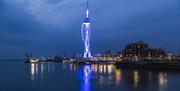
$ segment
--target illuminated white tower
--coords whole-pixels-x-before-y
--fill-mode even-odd
[[[81,29],[82,38],[84,45],[84,56],[83,54],[84,58],[90,58],[91,57],[90,46],[90,35],[91,31],[90,24],[89,11],[88,0],[87,1],[86,16],[83,22]]]

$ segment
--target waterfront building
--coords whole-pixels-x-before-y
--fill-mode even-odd
[[[132,60],[133,61],[144,60],[145,53],[146,49],[150,48],[147,46],[149,45],[141,41],[137,41],[139,42],[129,43],[128,45],[124,46],[126,47],[122,50],[123,60]]]
[[[95,61],[122,61],[122,54],[117,54],[114,55],[110,54],[112,55],[107,54],[109,55],[103,54],[105,55],[99,54],[96,55],[92,57],[94,58],[91,58]]]
[[[176,58],[177,61],[180,61],[180,55],[177,55]]]
[[[123,60],[135,61],[148,60],[165,60],[166,54],[163,48],[149,48],[148,44],[141,41],[137,41],[139,42],[130,43],[127,45],[125,47],[122,51]]]
[[[91,29],[90,24],[89,11],[89,7],[88,3],[89,5],[88,0],[87,1],[86,16],[83,22],[81,29],[82,38],[84,45],[84,53],[83,57],[86,58],[90,58],[91,57],[90,44],[90,37]]]
[[[92,60],[97,61],[134,61],[132,62],[141,61],[180,61],[180,55],[176,55],[176,56],[171,53],[166,53],[164,49],[162,48],[153,48],[149,47],[149,45],[148,44],[141,41],[137,41],[139,42],[129,43],[127,44],[124,49],[121,50],[123,51],[116,53],[118,54],[111,54],[111,52],[106,50],[104,54],[98,54],[92,57]]]
[[[144,56],[146,60],[165,60],[166,59],[166,55],[165,51],[161,48],[149,48],[145,50],[145,56]],[[169,60],[171,60],[171,59],[169,55]]]
[[[168,53],[166,58],[168,58],[166,59],[171,61],[172,60],[176,61],[180,61],[180,55],[173,55],[172,53]]]

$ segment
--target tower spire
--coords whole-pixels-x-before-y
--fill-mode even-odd
[[[88,0],[87,1],[87,10],[89,8],[89,4]]]
[[[89,4],[88,0],[87,0],[86,13],[86,18],[89,18]]]

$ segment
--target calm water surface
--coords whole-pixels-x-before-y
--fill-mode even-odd
[[[79,66],[67,63],[46,63],[30,64],[26,64],[21,61],[0,61],[0,91],[180,91],[180,71],[160,70],[137,69],[121,69],[117,68],[113,65],[93,65]]]

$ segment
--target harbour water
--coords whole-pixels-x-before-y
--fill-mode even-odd
[[[180,87],[180,71],[176,70],[169,70],[141,69],[137,69],[131,68],[127,69],[117,68],[113,65],[92,65],[78,66],[74,64],[66,63],[55,63],[51,62],[47,63],[39,63],[35,64],[31,63],[25,63],[21,60],[13,60],[9,61],[4,60],[0,61],[0,91],[179,91]]]

